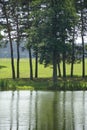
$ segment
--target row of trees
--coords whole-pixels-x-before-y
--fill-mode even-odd
[[[31,51],[32,47],[34,51],[36,64],[35,75],[36,79],[38,76],[38,56],[40,63],[44,63],[45,67],[49,64],[53,64],[53,81],[55,85],[57,81],[57,66],[58,68],[58,72],[59,76],[61,76],[60,63],[62,60],[63,64],[63,77],[66,77],[66,62],[72,63],[71,64],[71,77],[73,77],[74,62],[75,63],[80,57],[82,60],[82,77],[86,76],[85,75],[85,47],[84,36],[86,35],[87,27],[87,1],[85,0],[25,0],[27,1],[21,0],[1,0],[0,3],[0,22],[1,26],[0,29],[4,32],[4,36],[0,36],[0,40],[2,41],[9,41],[10,45],[11,55],[12,75],[12,78],[15,79],[15,68],[14,64],[13,47],[13,41],[15,41],[17,45],[17,78],[19,78],[20,56],[19,47],[21,43],[22,40],[23,42],[24,40],[26,49],[29,51],[30,69],[30,79],[33,79],[32,60]],[[76,39],[79,35],[80,36],[82,40],[82,42],[81,46],[77,46],[76,43]]]

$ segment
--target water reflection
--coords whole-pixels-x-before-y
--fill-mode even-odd
[[[11,100],[10,111],[11,111],[10,116],[11,120],[10,118],[10,130],[12,130],[13,120],[13,109],[14,97],[14,92],[12,92]]]
[[[8,92],[0,92],[0,130],[87,130],[87,110],[86,112],[87,104],[87,92],[80,91],[80,92],[54,92],[30,91],[18,91],[12,92],[14,91],[10,91]]]

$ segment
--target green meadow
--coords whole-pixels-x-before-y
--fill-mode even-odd
[[[29,59],[25,58],[26,59],[20,59],[20,79],[18,79],[12,80],[11,77],[12,77],[11,74],[11,63],[10,59],[0,59],[0,86],[4,88],[6,90],[11,90],[9,89],[18,90],[16,89],[21,90],[27,90],[25,89],[34,90],[32,89],[41,90],[53,89],[52,86],[52,65],[49,66],[45,68],[44,65],[40,64],[38,64],[38,79],[33,78],[35,79],[32,82],[29,78]],[[84,80],[82,77],[81,79],[82,69],[82,63],[78,63],[80,64],[75,64],[74,67],[74,78],[70,78],[70,69],[71,65],[70,64],[66,64],[66,66],[67,78],[58,78],[58,84],[56,89],[61,90],[87,90],[87,80],[85,76]],[[33,58],[33,73],[34,75],[35,65],[35,61]],[[15,72],[16,70],[16,58],[15,60]],[[86,73],[85,73],[87,77],[87,66],[86,68]],[[62,71],[62,62],[61,64],[61,73]],[[87,58],[86,61],[85,66],[87,63]]]
[[[11,63],[10,59],[0,59],[0,79],[6,78],[10,78],[12,77],[11,74],[11,65],[10,61]],[[29,59],[25,58],[26,59],[20,59],[20,78],[29,78],[29,71],[30,73],[29,68]],[[51,65],[45,68],[44,65],[40,64],[38,66],[38,77],[41,78],[48,78],[52,77],[52,67]],[[78,63],[74,65],[74,76],[81,76],[82,72],[82,63]],[[66,70],[67,76],[70,76],[70,70],[71,66],[70,64],[66,64]],[[34,72],[35,68],[35,61],[33,58],[33,75],[35,71]],[[15,60],[15,72],[16,70],[16,58]],[[86,69],[85,73],[87,76],[87,67],[84,69]],[[61,74],[62,72],[62,62],[61,64]],[[87,60],[86,58],[85,67],[87,64]]]
[[[0,79],[5,78],[11,78],[12,77],[11,74],[11,66],[10,59],[0,59]],[[20,78],[29,78],[29,71],[30,73],[29,68],[29,59],[25,58],[26,59],[20,59]],[[39,78],[43,78],[52,77],[52,66],[50,66],[46,68],[44,68],[44,65],[39,64],[38,67],[38,76]],[[35,61],[33,58],[33,76],[34,74],[35,70],[34,72],[35,68]],[[15,60],[15,72],[16,70],[16,58]]]

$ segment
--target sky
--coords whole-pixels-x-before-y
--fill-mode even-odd
[[[81,44],[82,42],[81,36],[80,38],[79,36],[76,40],[77,45],[78,44]],[[84,36],[84,42],[87,43],[87,36]]]

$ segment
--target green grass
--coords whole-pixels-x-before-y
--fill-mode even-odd
[[[47,79],[34,79],[33,81],[28,79],[14,79],[16,80],[10,79],[0,79],[0,90],[47,90],[47,89],[49,86],[49,80]]]
[[[79,64],[75,64],[74,67],[74,76],[76,77],[72,78],[69,77],[70,73],[70,64],[68,64],[66,65],[67,75],[68,77],[64,79],[65,78],[58,78],[58,84],[54,87],[56,88],[53,88],[52,75],[52,66],[50,66],[46,68],[44,68],[44,65],[39,64],[39,70],[38,68],[39,72],[37,73],[39,73],[38,77],[40,78],[36,79],[35,78],[32,82],[29,78],[29,60],[27,59],[21,59],[20,62],[20,79],[18,79],[12,80],[11,77],[12,77],[11,72],[11,66],[10,59],[0,59],[0,90],[55,90],[53,89],[60,90],[87,90],[87,77],[83,78],[81,78],[82,69],[80,68],[82,68],[82,64],[81,63]],[[35,61],[33,58],[33,73],[35,69]],[[16,69],[16,58],[15,60],[15,71]],[[61,64],[61,72],[62,70],[62,62]],[[87,76],[87,66],[86,68],[86,74]],[[86,60],[86,65],[87,63],[87,58]]]
[[[0,79],[5,78],[11,78],[12,76],[11,70],[11,66],[10,59],[0,59]],[[20,62],[20,78],[29,78],[29,60],[27,59],[21,59]],[[39,78],[41,78],[44,77],[42,78],[52,77],[52,66],[45,68],[44,69],[44,65],[39,64],[38,74]],[[34,65],[35,60],[33,60],[33,75],[34,73],[35,67],[35,63]],[[15,71],[16,69],[16,58],[15,60]]]
[[[7,78],[11,78],[12,76],[11,70],[11,66],[10,59],[0,59],[0,79]],[[26,57],[26,59],[21,59],[20,62],[20,78],[29,78],[29,61]],[[46,68],[44,68],[44,65],[39,64],[38,75],[39,78],[47,78],[52,77],[52,66],[50,66]],[[82,74],[82,64],[81,63],[79,64],[75,64],[74,67],[74,75],[77,76],[81,76]],[[66,70],[68,77],[70,74],[70,66],[71,68],[70,64],[67,64],[66,66]],[[35,63],[34,65],[35,60],[33,58],[33,74],[35,69]],[[16,58],[15,60],[15,71],[16,69]],[[61,73],[62,71],[62,62],[61,64]],[[87,66],[86,68],[86,76],[87,74]],[[86,61],[85,65],[87,65],[87,58]]]
[[[65,90],[63,91],[70,90],[70,91],[77,90],[87,90],[87,80],[85,77],[84,79],[80,78],[72,78],[74,79],[70,78],[65,78],[67,79],[59,78],[58,80],[58,84],[55,86],[53,86],[53,83],[51,78],[42,78],[38,79],[35,79],[32,81],[28,79],[14,79],[16,80],[8,79],[1,79],[0,82],[0,90]]]

